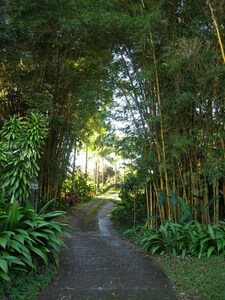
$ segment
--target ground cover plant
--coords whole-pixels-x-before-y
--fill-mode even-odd
[[[32,300],[36,300],[39,292],[45,288],[50,284],[57,273],[57,268],[53,265],[49,265],[48,268],[43,266],[39,266],[36,272],[29,272],[29,277],[27,273],[13,270],[13,272],[10,272],[10,276],[11,280],[10,281],[6,281],[0,277],[0,300],[25,300],[29,299]]]
[[[213,225],[215,226],[201,224],[196,221],[192,221],[185,224],[179,224],[167,221],[157,229],[148,227],[148,224],[144,226],[140,226],[127,231],[125,233],[133,236],[134,240],[151,254],[158,253],[162,255],[175,256],[194,256],[199,258],[203,257],[209,257],[213,255],[225,255],[225,231],[224,222],[220,222],[220,225]]]

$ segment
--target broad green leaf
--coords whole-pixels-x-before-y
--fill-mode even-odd
[[[49,206],[55,202],[55,199],[52,199],[46,203],[42,208],[39,213],[40,214],[42,214]]]
[[[145,222],[147,222],[158,219],[160,216],[161,215],[153,215],[155,216],[151,216],[146,219],[145,218]]]
[[[176,207],[178,202],[177,196],[176,195],[172,189],[169,194],[170,202],[171,207]]]
[[[212,198],[211,198],[205,207],[208,208],[216,201],[219,200],[220,196],[216,196]]]
[[[215,246],[211,246],[211,248],[210,246],[207,252],[207,257],[209,258],[213,251],[215,250]]]
[[[8,263],[5,259],[0,257],[0,268],[6,273],[8,273]]]
[[[188,219],[192,218],[191,212],[190,211],[186,203],[183,198],[179,197],[178,198],[179,204],[184,214],[181,219],[182,221],[186,221]]]
[[[15,227],[18,223],[18,204],[14,201],[12,204],[11,209],[9,215],[9,227],[10,225],[9,229],[11,229]]]
[[[14,250],[15,250],[20,253],[21,253],[22,250],[21,249],[22,244],[14,240],[10,240],[9,244],[7,245],[10,247]]]
[[[38,248],[36,247],[32,247],[31,250],[32,251],[42,258],[44,260],[46,267],[48,264],[48,258],[45,252],[44,252]]]
[[[160,189],[158,193],[158,201],[160,205],[160,206],[164,206],[165,205],[165,201],[166,197],[165,193]]]
[[[44,219],[48,218],[52,218],[50,219],[57,217],[65,215],[65,212],[63,211],[54,211],[52,212],[51,212],[43,214],[39,214],[40,217]]]
[[[153,254],[159,249],[160,249],[161,245],[155,245],[157,246],[150,247],[150,253]]]
[[[32,269],[36,270],[36,268],[34,264],[33,263],[32,259],[28,259],[28,258],[24,256],[20,256],[19,259],[20,257],[21,263],[22,263],[32,268]]]
[[[10,281],[10,276],[9,278],[8,274],[4,273],[6,272],[0,271],[0,278],[1,276],[4,280],[9,281]]]
[[[22,244],[24,244],[25,238],[26,238],[28,237],[21,234],[19,234],[15,236],[14,239],[18,241]]]
[[[208,224],[208,231],[212,239],[215,239],[215,234],[212,226]]]
[[[5,249],[8,242],[10,238],[11,237],[0,237],[0,246],[4,248]]]

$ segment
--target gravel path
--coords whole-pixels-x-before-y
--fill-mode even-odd
[[[68,249],[62,251],[60,267],[59,273],[55,280],[50,287],[39,295],[39,300],[66,300],[70,299],[75,300],[109,300],[113,299],[120,300],[157,300],[176,299],[174,290],[172,288],[170,283],[161,270],[155,264],[152,259],[134,245],[119,238],[113,228],[109,218],[109,213],[113,206],[113,202],[109,202],[99,211],[97,216],[88,222],[85,222],[85,216],[91,208],[101,200],[95,201],[95,203],[81,211],[79,214],[72,218],[71,222],[73,229],[74,238],[68,241]]]

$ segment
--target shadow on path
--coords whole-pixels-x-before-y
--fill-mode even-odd
[[[114,299],[119,300],[157,300],[176,299],[174,291],[170,283],[162,271],[156,266],[151,258],[142,251],[132,244],[119,238],[114,230],[110,221],[109,214],[114,204],[111,200],[100,209],[96,217],[87,224],[85,217],[93,206],[98,204],[101,199],[97,199],[95,203],[87,207],[71,219],[71,224],[73,228],[74,238],[68,241],[68,249],[62,251],[59,273],[52,285],[39,295],[39,300],[108,300]]]

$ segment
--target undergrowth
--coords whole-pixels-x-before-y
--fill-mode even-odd
[[[17,271],[10,274],[11,281],[6,281],[0,278],[0,299],[3,300],[35,300],[39,292],[48,286],[52,281],[56,275],[57,271],[57,267],[51,265],[47,268],[44,266],[38,268],[36,272],[30,272],[29,274],[22,272]]]

